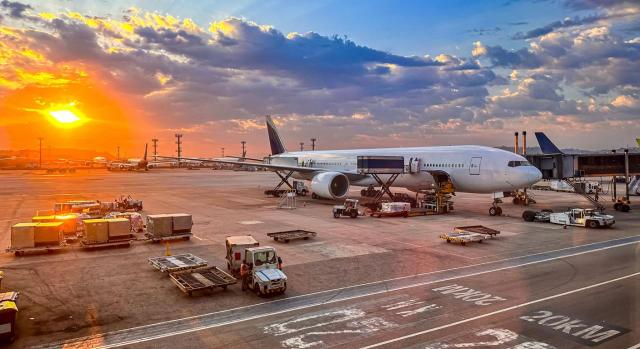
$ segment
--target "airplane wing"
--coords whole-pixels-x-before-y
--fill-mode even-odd
[[[292,171],[307,174],[312,174],[318,172],[326,172],[331,170],[323,168],[300,166],[269,164],[262,162],[254,162],[238,161],[214,159],[190,158],[181,157],[180,160],[184,160],[226,164],[238,166],[252,166],[273,171]],[[367,177],[367,175],[363,175],[353,172],[337,171],[347,176],[351,180],[359,180]],[[177,157],[157,156],[160,158],[179,160]]]

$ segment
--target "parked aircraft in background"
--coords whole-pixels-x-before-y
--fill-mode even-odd
[[[143,158],[131,158],[124,162],[120,161],[114,161],[109,163],[107,168],[111,171],[147,171],[150,169],[160,167],[164,165],[169,166],[174,162],[164,161],[148,161],[147,157],[148,149],[148,144],[145,144],[145,149]]]
[[[500,149],[473,145],[397,148],[309,151],[288,152],[270,116],[266,116],[266,122],[272,155],[261,162],[233,161],[217,159],[182,158],[197,161],[231,164],[240,166],[247,165],[264,168],[298,179],[310,181],[314,197],[333,199],[341,199],[346,197],[351,186],[366,187],[379,185],[373,175],[358,171],[358,157],[371,158],[375,163],[375,157],[399,157],[406,168],[405,173],[399,175],[392,186],[404,188],[416,192],[432,188],[445,181],[451,183],[455,191],[473,193],[495,193],[494,198],[501,197],[503,193],[528,187],[542,178],[541,172],[520,155]],[[391,175],[378,175],[385,182]],[[494,203],[490,212],[496,214]]]

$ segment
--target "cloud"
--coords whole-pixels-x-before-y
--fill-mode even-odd
[[[32,6],[18,2],[11,1],[5,0],[0,1],[0,8],[7,10],[10,17],[19,19],[24,18],[28,18],[24,13],[28,10],[32,10],[33,8]]]
[[[635,16],[640,13],[628,12],[623,12],[621,13],[598,14],[582,17],[565,18],[565,19],[559,21],[555,21],[542,27],[536,28],[523,33],[519,32],[512,36],[512,39],[517,40],[536,38],[554,31],[561,28],[567,28],[591,24],[605,20],[615,19],[620,17]]]

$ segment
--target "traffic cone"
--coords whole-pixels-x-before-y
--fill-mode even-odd
[[[167,240],[167,242],[165,242],[165,256],[171,256],[170,244]]]

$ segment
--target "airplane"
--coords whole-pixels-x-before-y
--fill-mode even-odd
[[[148,148],[148,144],[145,144],[145,148],[144,155],[142,159],[136,158],[129,158],[126,162],[118,161],[114,161],[109,163],[107,169],[110,171],[147,171],[153,168],[159,167],[164,164],[169,164],[169,162],[163,161],[148,161],[147,158]]]
[[[499,215],[502,210],[496,204],[504,193],[528,187],[543,178],[541,172],[520,155],[500,149],[474,145],[420,147],[310,151],[287,151],[271,117],[266,115],[266,124],[272,155],[261,162],[254,162],[213,159],[181,158],[188,160],[260,167],[276,172],[284,180],[290,176],[296,179],[310,181],[314,198],[341,199],[346,197],[351,186],[362,187],[378,186],[380,182],[375,177],[388,182],[390,175],[375,175],[359,172],[357,164],[359,157],[394,156],[403,158],[404,166],[409,170],[399,175],[390,187],[405,188],[414,192],[426,191],[445,181],[450,182],[456,192],[493,194],[494,201],[489,211],[490,215]]]

